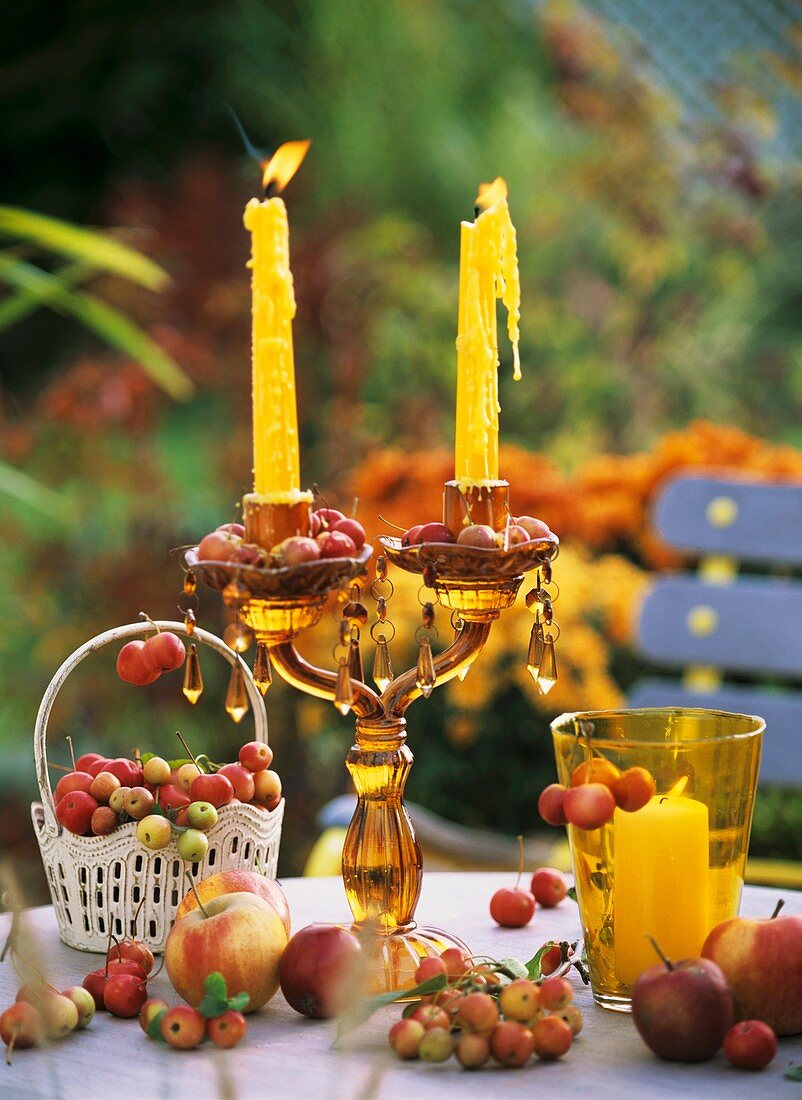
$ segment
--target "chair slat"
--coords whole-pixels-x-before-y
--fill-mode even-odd
[[[708,554],[726,554],[750,562],[802,564],[802,484],[780,484],[744,479],[725,479],[683,476],[667,483],[657,502],[654,518],[656,529],[668,543],[676,548]]]
[[[713,693],[691,692],[675,681],[654,678],[641,681],[634,686],[629,694],[628,706],[637,707],[660,707],[671,706],[708,708],[762,716],[766,722],[760,777],[761,783],[778,784],[791,786],[802,784],[802,692],[772,692],[755,687],[724,684]]]
[[[729,585],[714,585],[686,576],[669,576],[657,580],[642,603],[638,633],[641,647],[648,656],[658,662],[674,665],[712,665],[726,670],[766,674],[782,674],[802,679],[802,583],[789,580],[744,577]]]

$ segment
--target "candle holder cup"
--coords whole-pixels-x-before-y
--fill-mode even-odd
[[[340,674],[313,666],[298,654],[292,639],[320,620],[327,598],[364,573],[373,548],[366,545],[356,559],[320,560],[280,569],[201,561],[193,549],[185,557],[185,564],[204,582],[222,591],[223,599],[255,633],[257,642],[285,681],[303,692],[332,701],[343,714],[352,710],[356,717],[356,739],[345,760],[357,793],[357,805],[344,841],[342,865],[344,886],[356,931],[371,930],[376,948],[370,964],[370,983],[374,991],[401,990],[415,985],[414,975],[421,959],[455,945],[469,954],[466,944],[445,930],[417,927],[414,917],[421,890],[423,861],[421,850],[403,802],[403,791],[414,759],[407,743],[405,711],[414,700],[466,671],[481,650],[502,610],[513,603],[526,571],[546,565],[557,553],[558,539],[554,536],[535,540],[507,549],[483,549],[455,544],[426,544],[404,547],[397,538],[379,539],[386,559],[399,568],[422,575],[442,606],[459,615],[459,628],[453,643],[433,659],[433,681],[422,683],[417,667],[389,680],[382,691],[375,690],[341,665]],[[476,501],[500,530],[509,514],[506,482],[473,491]],[[273,545],[264,510],[260,516],[260,542],[268,548]],[[446,487],[444,515],[453,519],[453,493]],[[246,529],[252,533],[246,496]],[[281,505],[275,505],[271,516],[281,518]]]
[[[708,932],[717,924],[737,915],[743,883],[765,723],[758,717],[707,710],[660,708],[564,714],[551,724],[559,782],[569,787],[577,767],[592,758],[602,758],[622,771],[635,766],[649,769],[656,783],[656,794],[640,811],[626,813],[617,807],[611,820],[597,830],[567,826],[577,897],[594,998],[604,1009],[631,1011],[631,986],[642,971],[660,962],[648,937],[653,937],[665,954],[674,960],[698,956]]]

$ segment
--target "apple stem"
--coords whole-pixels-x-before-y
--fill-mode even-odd
[[[189,880],[191,888],[199,907],[205,918],[208,919],[209,915],[203,904],[195,884],[194,878],[188,869],[186,876]]]
[[[673,963],[663,952],[656,941],[651,935],[647,935],[647,938],[662,961],[669,970],[673,970],[675,968]]]
[[[383,516],[384,515],[378,514],[378,519],[389,526],[394,528],[399,531],[404,532],[407,528],[402,527]]]
[[[518,834],[517,839],[519,850],[519,860],[518,871],[515,888],[518,889],[524,868],[524,853],[523,836]]]
[[[66,735],[65,739],[67,743],[68,747],[73,771],[77,770],[76,769],[76,765],[74,751],[72,742],[72,738],[70,735]]]
[[[6,1053],[6,1064],[11,1067],[12,1061],[12,1055],[17,1037],[16,1029],[12,1034]]]
[[[785,903],[785,899],[779,899],[775,908],[770,918],[772,920],[776,918],[783,907]]]
[[[190,757],[192,761],[198,768],[199,772],[203,771],[198,764],[197,758],[196,758],[180,731],[175,731],[183,747]]]
[[[146,896],[143,896],[135,912],[132,922],[132,936],[136,939],[139,916],[146,900]]]
[[[108,978],[108,974],[110,959],[112,945],[112,941],[117,942],[114,936],[112,928],[110,928],[107,946],[106,959],[104,974],[104,978]]]
[[[160,633],[160,629],[151,617],[144,611],[139,611],[139,618],[148,623],[155,630],[156,634]]]

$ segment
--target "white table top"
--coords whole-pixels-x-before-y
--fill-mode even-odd
[[[658,1100],[663,1097],[738,1098],[802,1094],[798,1085],[781,1077],[789,1062],[802,1063],[802,1036],[783,1040],[775,1063],[760,1073],[731,1070],[721,1053],[713,1061],[693,1066],[659,1062],[643,1045],[629,1016],[600,1010],[574,973],[577,1001],[585,1015],[585,1028],[566,1057],[558,1063],[533,1063],[519,1071],[489,1065],[477,1072],[464,1072],[453,1059],[439,1066],[397,1061],[386,1044],[387,1029],[400,1013],[398,1006],[383,1010],[360,1028],[342,1049],[332,1049],[333,1023],[303,1019],[290,1009],[279,992],[260,1014],[249,1016],[249,1032],[239,1047],[225,1052],[207,1044],[194,1051],[178,1052],[146,1039],[136,1020],[121,1020],[99,1012],[86,1031],[74,1033],[48,1049],[18,1051],[10,1068],[0,1063],[0,1096],[7,1100],[156,1100],[269,1098],[273,1100],[431,1100],[447,1097],[490,1097],[502,1086],[505,1097],[585,1095],[623,1100]],[[462,936],[475,952],[526,959],[547,939],[576,939],[579,927],[576,906],[567,900],[554,910],[539,910],[529,928],[508,931],[495,926],[486,909],[493,890],[512,883],[510,874],[431,874],[426,875],[418,914],[423,922],[442,926]],[[340,879],[293,879],[284,882],[296,930],[313,921],[345,921],[348,913]],[[59,942],[53,910],[44,906],[29,913],[39,936],[45,969],[59,989],[79,983],[100,957],[69,949]],[[780,892],[754,887],[745,889],[741,914],[769,916]],[[8,961],[0,967],[0,1008],[14,1001],[17,983]],[[164,973],[151,982],[151,995],[179,1002]],[[785,890],[786,912],[802,913],[802,893]],[[0,916],[0,935],[4,941],[10,921]]]

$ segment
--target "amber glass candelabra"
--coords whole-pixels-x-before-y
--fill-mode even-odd
[[[374,674],[379,691],[365,684],[351,626],[350,656],[341,658],[337,672],[310,665],[295,649],[294,638],[319,622],[330,595],[366,577],[366,566],[373,552],[367,544],[356,558],[321,559],[279,569],[198,560],[195,550],[186,554],[186,566],[208,585],[221,590],[224,600],[254,632],[258,644],[254,677],[265,691],[271,680],[271,664],[292,687],[330,701],[344,714],[352,710],[356,717],[356,739],[345,761],[357,792],[357,805],[344,842],[342,865],[345,890],[357,929],[374,929],[378,946],[373,965],[372,984],[376,990],[411,987],[420,958],[463,943],[443,930],[418,927],[413,921],[422,883],[422,854],[402,798],[413,759],[407,744],[405,711],[413,701],[468,670],[486,642],[493,622],[514,602],[525,573],[538,568],[538,583],[526,599],[536,616],[528,659],[529,669],[546,689],[553,680],[553,636],[551,602],[546,588],[559,541],[553,536],[489,549],[455,543],[425,543],[403,547],[399,539],[382,537],[374,588],[383,624],[388,564],[419,575],[457,626],[453,643],[435,657],[431,655],[428,637],[422,636],[419,665],[394,678],[390,668]],[[503,482],[463,492],[454,482],[444,486],[444,524],[453,532],[468,524],[487,524],[502,532],[509,527],[508,484]],[[267,505],[247,496],[244,502],[246,538],[269,549],[286,537],[310,531],[309,503]],[[350,602],[354,620],[366,621],[364,606]],[[386,637],[380,632],[376,640],[386,655]]]

